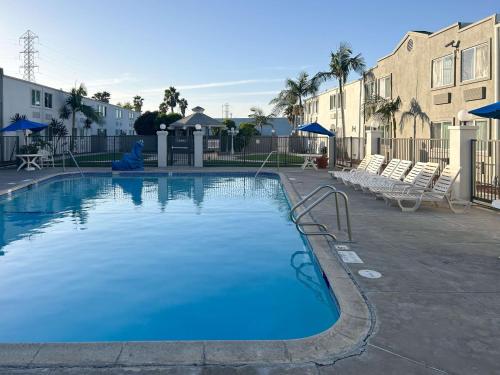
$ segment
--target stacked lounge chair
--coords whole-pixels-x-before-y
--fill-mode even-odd
[[[397,202],[403,212],[415,212],[420,206],[422,202],[431,202],[436,205],[440,202],[445,201],[453,212],[457,212],[452,204],[451,197],[451,190],[456,179],[460,173],[460,169],[454,171],[448,164],[443,171],[432,189],[424,188],[411,187],[402,192],[393,192],[383,194],[384,200],[389,203],[393,201]],[[403,202],[413,202],[414,204],[409,207],[403,205]],[[467,201],[466,208],[470,206]]]
[[[392,184],[400,182],[405,176],[411,166],[412,162],[408,160],[394,159],[390,161],[396,160],[397,162],[396,167],[388,171],[391,163],[387,166],[383,173],[377,178],[373,178],[364,182],[360,186],[364,192],[369,192],[371,188],[379,187],[384,186],[392,186]]]
[[[350,173],[355,173],[361,171],[365,171],[371,159],[371,155],[366,155],[357,167],[358,168],[348,170],[347,168],[343,168],[342,171],[331,171],[329,172],[334,178],[341,179],[346,175]]]
[[[356,173],[351,173],[347,175],[343,176],[342,180],[344,184],[349,185],[359,185],[363,181],[372,177],[378,175],[379,172],[385,160],[384,156],[376,154],[372,156],[369,163],[364,171],[360,171]]]

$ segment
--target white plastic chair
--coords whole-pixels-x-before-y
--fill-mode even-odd
[[[43,168],[46,164],[50,166],[55,167],[55,164],[53,154],[50,150],[46,149],[42,149],[37,152],[41,155],[40,160],[40,166]]]

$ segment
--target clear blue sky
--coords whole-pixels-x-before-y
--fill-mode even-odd
[[[176,1],[130,0],[112,1],[0,0],[0,65],[7,75],[21,76],[18,37],[29,28],[41,37],[37,48],[40,52],[37,82],[68,90],[76,83],[85,82],[91,94],[104,89],[112,93],[112,102],[129,100],[137,93],[145,98],[145,109],[156,109],[162,98],[163,89],[175,85],[191,106],[202,105],[211,115],[220,116],[222,103],[229,102],[234,117],[246,116],[251,106],[256,105],[268,110],[267,102],[282,88],[285,77],[294,77],[302,69],[313,74],[327,67],[330,52],[342,41],[350,42],[355,52],[362,52],[369,66],[391,51],[408,30],[438,30],[457,21],[475,21],[500,11],[500,2],[496,0],[466,1],[421,0],[404,9],[401,1],[356,2],[324,1],[298,1],[190,0]],[[329,82],[324,87],[334,86],[336,82]]]

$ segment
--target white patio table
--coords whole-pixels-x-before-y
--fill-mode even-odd
[[[44,155],[38,154],[16,154],[16,157],[20,159],[22,162],[18,168],[17,167],[17,171],[21,170],[24,166],[26,171],[33,171],[37,169],[35,168],[41,169],[40,165],[36,162],[38,158],[42,157]]]
[[[317,157],[321,157],[323,155],[319,154],[300,154],[300,156],[304,157],[304,162],[301,167],[301,168],[305,170],[306,168],[311,167],[316,170],[318,169],[315,163],[314,162]]]

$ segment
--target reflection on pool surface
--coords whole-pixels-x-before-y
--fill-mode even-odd
[[[248,175],[194,175],[135,177],[95,175],[54,180],[0,199],[1,222],[0,291],[0,342],[44,342],[140,340],[284,339],[305,337],[325,330],[339,318],[337,306],[307,246],[287,217],[289,207],[279,179],[272,177],[255,179]]]

